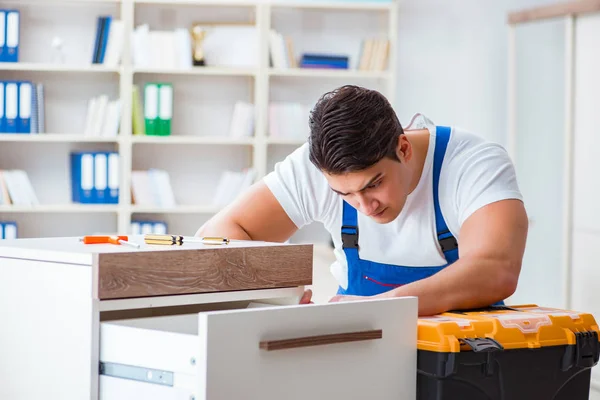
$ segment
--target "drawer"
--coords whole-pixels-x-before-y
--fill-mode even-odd
[[[100,355],[101,371],[98,394],[102,400],[142,399],[149,400],[255,399],[268,400],[295,399],[415,399],[416,393],[417,298],[407,297],[324,304],[260,307],[118,321],[102,322],[100,334]]]

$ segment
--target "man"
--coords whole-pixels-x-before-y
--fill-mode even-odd
[[[454,309],[480,307],[501,302],[516,290],[526,240],[528,221],[511,161],[503,148],[457,128],[437,127],[421,115],[404,131],[387,99],[378,92],[355,86],[344,86],[322,96],[310,114],[310,137],[308,142],[279,163],[271,173],[199,229],[197,236],[221,235],[232,238],[271,241],[286,241],[299,228],[315,221],[321,221],[332,235],[337,262],[332,265],[332,272],[341,285],[333,301],[351,300],[362,297],[418,296],[420,315],[431,315]],[[311,294],[308,290],[301,302],[309,302]]]

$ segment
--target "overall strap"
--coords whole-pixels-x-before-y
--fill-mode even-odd
[[[343,201],[342,222],[341,232],[343,249],[358,249],[358,230],[357,213],[356,209],[349,204],[345,201]]]
[[[447,147],[451,133],[451,127],[436,126],[436,138],[433,169],[433,196],[435,213],[436,227],[438,241],[448,263],[452,263],[458,259],[458,244],[455,238],[449,230],[442,214],[439,199],[439,181],[441,169]]]

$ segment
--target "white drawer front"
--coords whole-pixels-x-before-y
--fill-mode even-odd
[[[159,387],[165,394],[151,399],[180,399],[184,389],[193,386],[189,399],[233,399],[289,400],[298,399],[413,399],[416,395],[417,298],[398,299],[374,300],[318,305],[281,306],[201,313],[193,316],[197,327],[197,335],[191,335],[189,326],[185,328],[186,335],[179,335],[150,328],[112,325],[126,333],[115,333],[108,341],[101,337],[101,346],[120,350],[119,362],[128,365],[167,370],[166,365],[178,370],[174,375],[174,387],[140,382],[135,385],[123,379],[115,379],[110,384],[110,398],[101,394],[108,393],[109,386],[101,380],[100,392],[103,400],[120,399],[119,391],[131,390],[136,386]],[[187,366],[178,365],[168,353],[168,347],[181,354],[181,360],[197,354],[193,380]],[[191,322],[190,316],[182,316],[178,323],[166,320],[165,330],[184,329],[182,321]],[[290,343],[297,348],[273,349]],[[191,350],[189,338],[195,336],[195,348]],[[177,346],[184,342],[186,349],[181,353]],[[320,343],[314,346],[310,339],[316,337]],[[346,342],[330,343],[340,338]],[[114,352],[101,350],[101,355]],[[124,384],[121,390],[118,386],[119,380]]]
[[[199,332],[206,331],[206,395],[206,399],[236,399],[251,398],[267,400],[294,399],[415,399],[416,373],[417,300],[411,298],[275,308],[270,308],[205,314],[200,316]],[[268,351],[259,348],[259,342],[306,337],[316,335],[340,334],[382,329],[382,339]]]

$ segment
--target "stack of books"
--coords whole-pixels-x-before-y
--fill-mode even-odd
[[[389,40],[383,39],[366,39],[363,43],[358,69],[362,71],[383,71],[387,69],[389,54],[389,47],[390,45]]]
[[[15,222],[11,221],[2,221],[4,222],[0,222],[0,240],[3,239],[16,239],[17,237],[17,225]]]
[[[100,16],[97,20],[96,33],[92,58],[92,64],[101,64],[110,67],[114,67],[120,64],[122,55],[125,37],[124,24],[121,20],[114,19],[110,16]]]
[[[168,172],[160,169],[150,169],[146,171],[132,171],[131,181],[132,197],[132,202],[137,205],[144,206],[166,208],[172,208],[176,206],[176,202],[171,185]]]
[[[0,81],[0,133],[13,133],[28,134],[43,133],[45,130],[44,86],[30,81]]]
[[[89,100],[84,132],[84,136],[101,137],[115,137],[118,135],[121,117],[121,103],[120,99],[110,101],[108,95],[100,95]]]
[[[26,172],[22,170],[0,170],[0,205],[34,206],[40,204],[32,185]]]
[[[133,90],[132,117],[132,131],[134,135],[143,135],[166,136],[171,135],[171,131],[173,110],[173,86],[169,83],[151,82],[144,85],[144,100],[141,99],[139,86],[134,85]]]
[[[192,67],[192,46],[191,37],[187,29],[180,28],[170,31],[151,31],[148,24],[144,24],[137,27],[134,31],[132,37],[132,60],[135,67],[140,68],[175,69],[184,69]]]
[[[18,10],[6,9],[0,9],[0,62],[10,62],[15,63],[19,62],[20,23],[20,13]]]
[[[297,68],[298,64],[294,54],[294,46],[291,37],[284,35],[272,29],[269,34],[269,43],[271,66],[274,68],[282,69],[291,68]]]
[[[315,68],[338,69],[349,69],[349,56],[330,54],[322,54],[306,53],[302,55],[301,60],[299,64],[300,68]]]
[[[132,235],[160,234],[166,234],[168,230],[167,228],[168,226],[165,221],[149,220],[131,220],[130,230]]]
[[[73,152],[70,156],[72,203],[91,204],[117,204],[119,197],[120,178],[119,155],[117,152]]]

